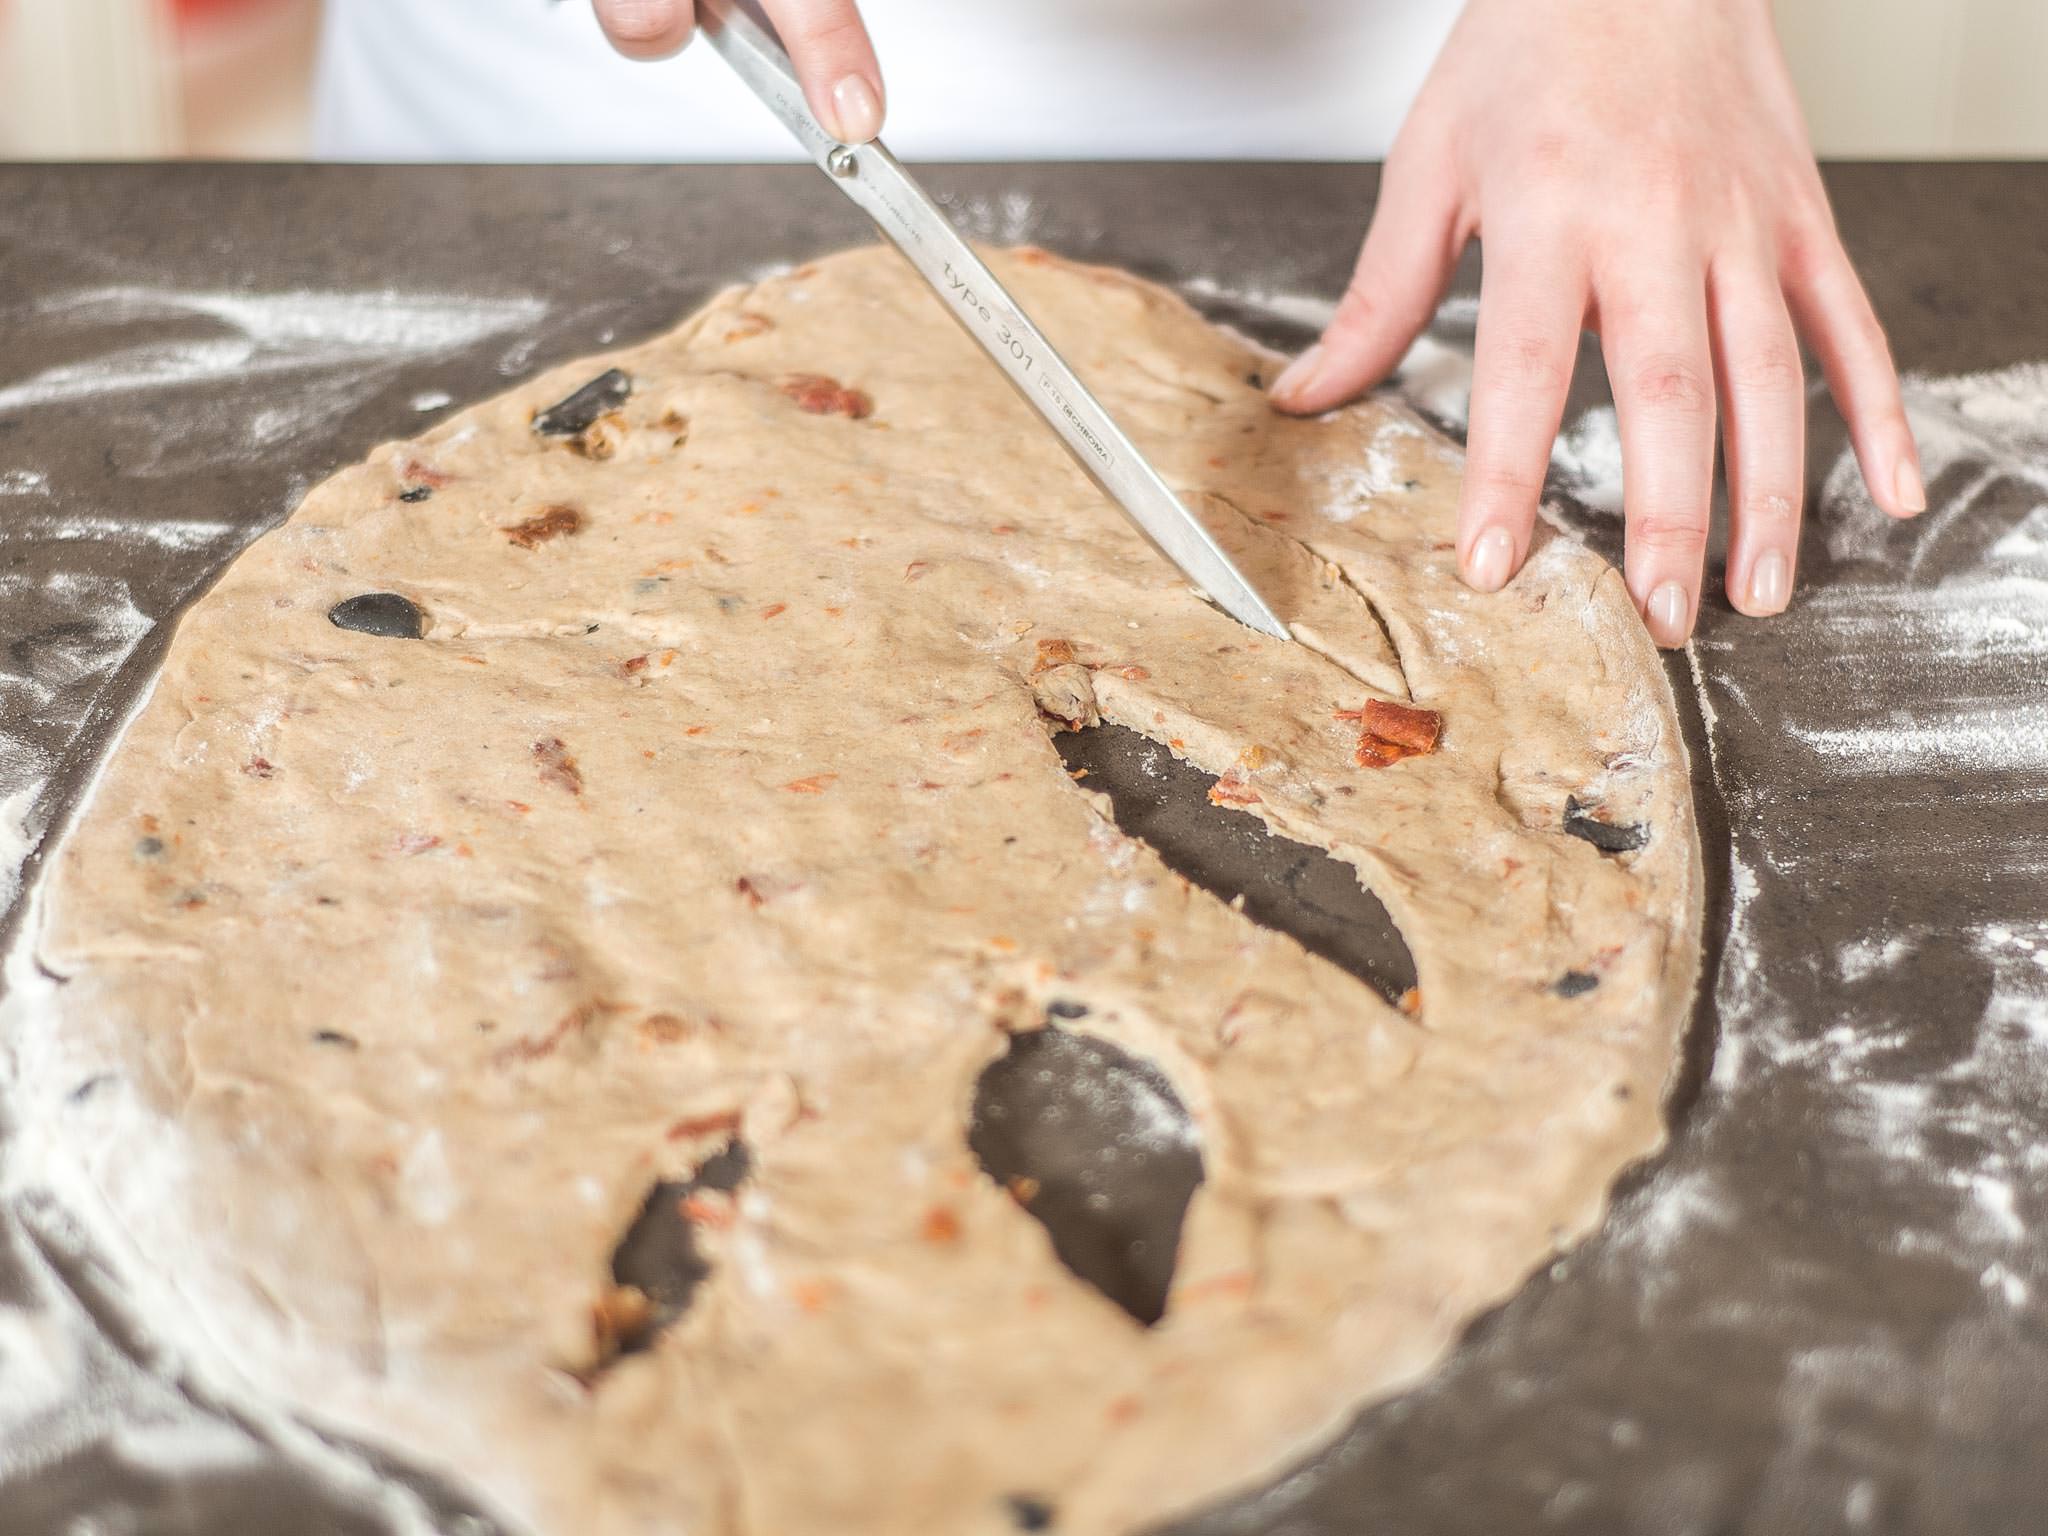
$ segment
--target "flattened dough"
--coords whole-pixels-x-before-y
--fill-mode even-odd
[[[62,977],[37,1060],[113,1208],[243,1374],[309,1412],[454,1471],[531,1529],[565,1534],[1010,1532],[1050,1508],[1060,1532],[1124,1532],[1271,1473],[1362,1404],[1418,1379],[1470,1318],[1595,1222],[1616,1171],[1654,1148],[1697,967],[1701,874],[1683,750],[1663,673],[1611,568],[1548,533],[1508,591],[1481,597],[1454,579],[1457,450],[1384,399],[1306,422],[1272,414],[1260,386],[1275,360],[1143,281],[1024,250],[991,258],[1075,364],[1292,621],[1302,644],[1265,641],[1196,600],[1106,505],[892,253],[862,249],[719,298],[670,337],[536,380],[333,478],[195,605],[51,876],[39,954]],[[1025,1198],[983,1176],[965,1141],[976,1077],[1055,1002],[1086,1032],[1156,1066],[1191,1116],[1203,1158],[1165,1320],[1147,1330],[1061,1266]],[[1170,873],[1063,770],[1039,705],[1125,724],[1226,780],[1229,808],[1352,863],[1400,924],[1421,978],[1412,1013]],[[687,1219],[709,1277],[650,1349],[605,1361],[611,1254],[659,1180],[683,1181],[738,1134],[752,1163],[736,1200],[697,1198]],[[1441,711],[1440,750],[1383,768],[1360,767],[1352,712],[1374,697]],[[535,413],[613,366],[632,392],[580,439],[536,432]],[[419,606],[423,639],[338,629],[331,607],[379,591]],[[1616,832],[1611,851],[1566,830],[1569,801]]]

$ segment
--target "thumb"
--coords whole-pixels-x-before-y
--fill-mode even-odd
[[[1465,241],[1451,174],[1423,158],[1400,155],[1398,147],[1383,176],[1380,198],[1353,276],[1323,337],[1293,362],[1271,388],[1272,403],[1289,413],[1314,414],[1342,403],[1385,379],[1431,319],[1448,285]]]
[[[652,60],[666,58],[681,50],[691,37],[694,18],[692,0],[592,0],[599,24],[616,50],[631,59]]]

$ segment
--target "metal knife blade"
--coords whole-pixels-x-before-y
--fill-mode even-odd
[[[1077,377],[932,201],[880,141],[850,147],[829,136],[808,109],[788,55],[751,0],[698,0],[698,20],[707,41],[785,125],[814,160],[902,252],[971,337],[981,346],[1100,488],[1200,592],[1240,623],[1276,638],[1291,639],[1284,623]]]

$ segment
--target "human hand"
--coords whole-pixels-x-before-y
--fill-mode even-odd
[[[881,131],[884,101],[878,61],[854,0],[763,0],[763,5],[790,54],[812,112],[829,134],[846,143],[866,143]],[[687,45],[694,27],[694,0],[592,0],[601,26],[617,51],[635,59],[659,59],[673,55]]]
[[[1718,397],[1732,512],[1727,597],[1748,616],[1779,613],[1790,599],[1804,481],[1805,396],[1798,336],[1818,354],[1876,504],[1897,518],[1925,510],[1925,487],[1884,334],[1838,237],[1764,0],[1470,0],[1390,153],[1378,206],[1352,283],[1324,337],[1273,386],[1275,404],[1294,412],[1324,411],[1386,377],[1433,314],[1466,242],[1479,234],[1485,251],[1458,551],[1463,577],[1482,591],[1503,587],[1525,558],[1583,327],[1599,333],[1623,437],[1627,586],[1659,645],[1682,645],[1695,623],[1710,519]]]

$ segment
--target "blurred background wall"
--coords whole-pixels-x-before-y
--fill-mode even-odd
[[[1775,0],[1779,26],[1820,154],[1847,157],[2040,157],[2048,154],[2048,0]]]
[[[320,0],[0,0],[0,158],[144,158],[165,155],[290,158],[303,153]]]
[[[132,158],[171,155],[290,158],[305,152],[307,99],[321,0],[0,0],[0,158]],[[1779,24],[1823,156],[2048,156],[2048,0],[1776,0]],[[974,3],[1031,3],[1027,0],[970,0]]]

